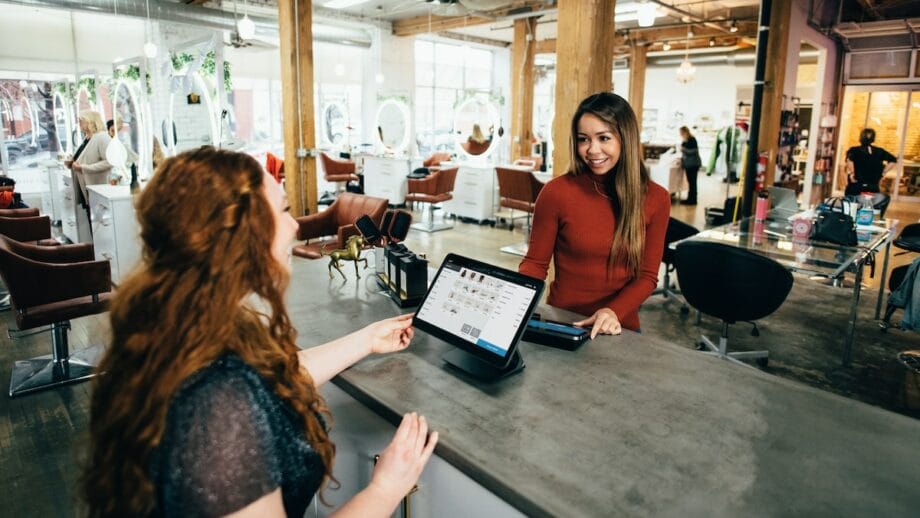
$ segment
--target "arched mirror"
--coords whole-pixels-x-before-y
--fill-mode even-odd
[[[70,105],[61,93],[55,93],[53,99],[54,121],[56,136],[58,143],[58,149],[63,152],[69,154],[73,153],[73,148],[69,137],[73,131],[74,123],[72,119]]]
[[[133,86],[126,82],[122,81],[116,85],[113,99],[114,105],[116,138],[121,142],[125,149],[126,160],[125,164],[112,164],[116,166],[122,165],[127,169],[131,164],[138,163],[138,156],[149,156],[148,143],[143,122],[143,115],[138,100],[139,98]]]
[[[322,138],[326,144],[335,145],[340,145],[345,143],[348,134],[347,111],[343,103],[336,101],[329,101],[324,104],[322,115]]]
[[[386,153],[401,154],[405,152],[408,146],[410,137],[409,108],[405,102],[395,99],[387,99],[380,104],[377,113],[376,122],[378,143]]]
[[[495,148],[492,144],[499,139],[499,116],[497,107],[488,99],[484,97],[472,97],[461,103],[455,113],[455,119],[454,130],[457,137],[456,143],[460,153],[470,158],[487,158]]]
[[[217,121],[210,89],[207,83],[199,73],[194,73],[184,81],[190,82],[171,94],[170,101],[169,122],[163,126],[163,139],[173,154],[207,145],[217,146],[218,131],[217,126]]]

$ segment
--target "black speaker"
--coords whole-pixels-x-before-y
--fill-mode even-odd
[[[374,243],[381,238],[381,232],[380,230],[368,215],[363,215],[355,221],[355,225],[364,237],[366,241],[370,244]]]
[[[392,224],[394,211],[388,209],[384,214],[380,228],[380,234],[385,237],[389,239],[391,235],[390,232],[390,227]]]
[[[412,218],[411,214],[405,211],[400,210],[398,211],[394,211],[393,220],[389,230],[389,235],[392,240],[399,241],[403,241],[407,235],[411,224]]]

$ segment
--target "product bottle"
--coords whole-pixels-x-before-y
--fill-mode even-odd
[[[874,214],[874,206],[872,202],[873,197],[871,193],[861,193],[860,198],[860,204],[857,212],[856,221],[857,225],[862,225],[866,226],[873,224]]]
[[[755,221],[763,221],[766,217],[768,209],[769,200],[768,197],[768,192],[765,190],[758,191],[755,209]]]

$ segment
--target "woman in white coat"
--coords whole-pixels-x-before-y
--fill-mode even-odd
[[[80,113],[79,118],[79,125],[82,132],[89,140],[70,166],[79,189],[75,194],[77,201],[88,207],[88,196],[87,185],[107,184],[112,165],[106,159],[106,151],[111,139],[107,131],[101,115],[97,112],[88,110]]]

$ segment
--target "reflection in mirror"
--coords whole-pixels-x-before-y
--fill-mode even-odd
[[[327,144],[337,145],[341,145],[345,143],[348,132],[347,113],[343,104],[337,101],[328,101],[325,105],[322,114],[322,137]]]
[[[216,120],[209,87],[200,74],[194,73],[190,91],[181,90],[171,94],[169,121],[163,129],[164,141],[174,155],[189,149],[197,148],[203,145],[212,145],[217,146],[217,137]]]
[[[73,154],[73,149],[69,140],[72,129],[73,121],[71,120],[70,109],[66,100],[61,94],[57,93],[53,97],[55,131],[58,140],[59,150],[69,154]]]
[[[498,110],[492,102],[484,97],[473,97],[463,102],[456,110],[454,130],[457,136],[457,144],[462,153],[470,157],[487,157],[493,149],[492,142],[498,140]]]
[[[76,102],[76,112],[78,119],[80,113],[91,110],[96,111],[96,107],[91,103],[89,90],[85,86],[81,86],[77,93]],[[75,128],[76,132],[76,142],[82,142],[86,137],[81,131],[78,124]]]
[[[376,121],[378,142],[386,153],[401,154],[406,151],[409,141],[410,134],[409,121],[409,109],[405,102],[395,99],[387,99],[379,106]]]
[[[119,82],[115,89],[114,104],[116,136],[125,148],[126,154],[126,164],[112,164],[117,167],[122,165],[128,169],[131,164],[138,163],[138,156],[149,156],[147,143],[140,109],[134,89],[125,82]]]

